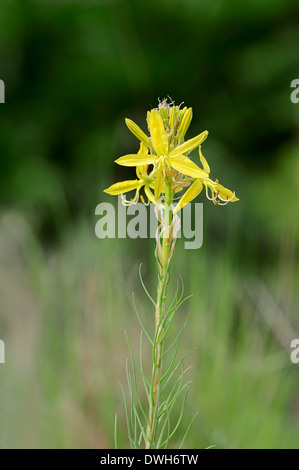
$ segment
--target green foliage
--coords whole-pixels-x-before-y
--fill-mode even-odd
[[[184,378],[187,371],[184,366],[184,358],[177,358],[180,337],[187,323],[187,319],[180,330],[173,334],[169,344],[169,331],[172,325],[176,313],[187,298],[183,298],[183,284],[181,294],[177,283],[177,288],[173,298],[158,329],[163,331],[163,338],[157,339],[157,330],[152,338],[146,330],[137,310],[135,301],[133,296],[135,310],[141,328],[139,358],[135,358],[128,336],[126,338],[130,353],[131,365],[131,370],[126,365],[127,381],[129,395],[128,400],[122,386],[129,440],[132,448],[144,448],[147,441],[146,431],[149,425],[148,411],[152,398],[153,383],[149,382],[148,377],[152,371],[144,372],[143,359],[143,333],[147,338],[153,352],[154,374],[157,367],[155,352],[159,340],[164,343],[162,359],[163,367],[159,382],[160,386],[157,402],[153,411],[155,426],[155,443],[151,442],[151,447],[158,448],[166,448],[170,445],[182,419],[189,387],[191,381],[185,382]],[[176,423],[172,424],[172,411],[174,407],[181,399],[181,411]],[[152,302],[153,300],[146,288],[139,269],[140,280],[144,290]],[[142,378],[143,392],[139,390],[137,373]],[[193,422],[193,418],[181,442],[181,447]]]

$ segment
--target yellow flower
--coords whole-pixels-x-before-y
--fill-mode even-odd
[[[136,172],[138,179],[119,182],[112,185],[103,191],[111,195],[118,195],[126,193],[135,190],[135,197],[130,201],[124,201],[125,204],[133,204],[138,202],[141,188],[143,187],[148,200],[156,204],[156,200],[150,188],[154,188],[155,179],[154,175],[154,171],[148,174],[147,171],[147,165],[137,166],[136,168]],[[137,155],[146,155],[147,150],[144,143],[140,143],[140,149]]]
[[[167,100],[163,100],[157,109],[153,109],[147,113],[147,122],[150,136],[145,134],[136,123],[129,119],[125,120],[127,127],[141,141],[140,148],[137,154],[128,154],[119,158],[115,162],[120,165],[130,167],[136,167],[136,172],[138,179],[120,182],[112,185],[104,191],[109,194],[116,195],[135,190],[135,197],[130,201],[124,201],[128,204],[135,203],[139,200],[140,191],[143,186],[148,200],[156,204],[161,195],[165,192],[167,182],[167,188],[171,187],[171,196],[189,186],[189,188],[181,198],[174,211],[178,211],[197,196],[205,186],[207,197],[216,204],[224,205],[231,201],[238,200],[233,192],[219,184],[219,180],[213,181],[209,178],[210,168],[201,151],[201,145],[208,136],[207,130],[185,142],[184,138],[192,120],[192,108],[185,107],[181,109],[172,103],[168,105]],[[199,156],[202,164],[202,168],[195,164],[187,155],[198,146]]]
[[[165,129],[163,121],[158,111],[154,109],[149,114],[148,119],[150,134],[151,138],[147,138],[141,129],[132,121],[127,122],[129,129],[152,150],[152,154],[129,154],[119,158],[115,162],[120,165],[131,167],[149,165],[151,164],[165,172],[172,169],[193,178],[204,178],[209,176],[205,171],[201,169],[184,154],[190,152],[201,144],[208,137],[208,132],[206,131],[172,149],[172,146],[168,135]]]
[[[203,168],[207,175],[207,177],[195,179],[195,180],[190,187],[184,194],[178,203],[174,210],[174,214],[198,196],[202,190],[205,185],[206,195],[209,200],[213,201],[215,205],[225,205],[229,202],[235,202],[239,200],[235,195],[235,193],[221,185],[218,180],[212,181],[209,177],[210,172],[210,168],[208,163],[203,155],[201,150],[201,146],[199,144],[199,155]]]

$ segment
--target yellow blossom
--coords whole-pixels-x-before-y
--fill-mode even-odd
[[[154,176],[154,171],[147,173],[147,164],[142,166],[137,166],[136,172],[138,179],[119,182],[112,185],[103,191],[111,195],[118,195],[126,193],[135,190],[135,197],[130,201],[125,201],[124,200],[125,204],[129,204],[138,202],[141,188],[143,187],[148,200],[156,204],[157,201],[154,196],[150,188],[154,188],[155,177]],[[140,149],[137,155],[146,155],[145,143],[140,143]]]
[[[147,113],[147,120],[149,135],[142,131],[138,125],[129,119],[125,120],[127,127],[141,142],[138,154],[127,154],[114,161],[118,164],[129,167],[136,167],[137,179],[114,184],[104,191],[109,194],[116,195],[135,190],[135,197],[130,201],[124,201],[128,204],[136,203],[139,199],[142,186],[149,201],[156,204],[161,194],[165,194],[166,183],[171,186],[172,195],[190,186],[180,200],[174,211],[175,213],[190,202],[205,188],[207,198],[217,204],[222,205],[239,200],[234,193],[221,185],[218,180],[214,181],[210,179],[210,167],[202,154],[201,147],[208,135],[208,131],[202,132],[197,136],[186,141],[184,139],[192,119],[192,108],[182,108],[168,103],[164,100],[157,109],[153,109]],[[202,169],[187,156],[194,148],[199,148],[199,156],[202,165]]]
[[[208,176],[204,178],[199,178],[194,181],[190,187],[185,193],[180,200],[174,210],[174,214],[175,213],[198,196],[202,190],[205,185],[206,195],[209,200],[213,201],[215,205],[225,205],[229,202],[235,202],[239,200],[232,191],[226,188],[220,184],[218,180],[214,182],[209,178],[210,168],[208,163],[203,155],[201,150],[201,146],[199,146],[199,156],[204,170]]]
[[[208,176],[205,171],[201,169],[184,154],[189,153],[201,144],[208,137],[208,132],[206,131],[172,149],[170,144],[168,135],[165,129],[163,121],[158,111],[154,109],[149,114],[148,120],[150,133],[149,144],[152,150],[152,154],[129,154],[119,158],[115,162],[120,165],[131,167],[151,164],[158,168],[161,167],[162,171],[175,170],[190,177],[199,178],[203,178]]]

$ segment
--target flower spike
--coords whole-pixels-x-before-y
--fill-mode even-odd
[[[219,184],[219,180],[213,181],[210,177],[210,167],[202,152],[202,145],[208,136],[208,131],[204,131],[195,137],[185,141],[185,136],[192,119],[192,109],[185,106],[182,110],[172,102],[168,104],[167,100],[159,101],[159,107],[147,112],[147,121],[150,137],[145,134],[138,125],[128,118],[125,121],[128,128],[141,142],[138,153],[125,155],[114,161],[119,165],[136,168],[136,175],[138,179],[125,181],[111,185],[105,192],[112,195],[123,194],[135,190],[135,197],[129,201],[124,200],[124,204],[135,204],[139,199],[146,204],[150,202],[156,204],[163,194],[165,198],[166,185],[170,184],[172,195],[188,188],[180,199],[174,210],[174,214],[198,196],[205,186],[206,197],[216,205],[225,205],[239,200],[232,191]],[[189,158],[188,154],[198,147],[199,157],[202,167],[200,167]],[[143,187],[147,202],[139,193]]]

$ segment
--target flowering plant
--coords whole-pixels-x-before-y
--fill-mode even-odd
[[[176,106],[164,99],[156,109],[147,112],[147,123],[150,136],[146,135],[132,120],[126,118],[126,124],[129,129],[140,141],[139,153],[125,155],[116,160],[117,164],[129,167],[136,167],[136,179],[115,183],[104,191],[112,196],[135,191],[134,197],[127,201],[123,195],[123,203],[127,205],[135,204],[140,200],[145,204],[155,204],[159,225],[157,233],[155,254],[158,267],[158,281],[156,301],[148,294],[155,307],[154,334],[153,339],[145,329],[137,311],[137,314],[143,330],[152,347],[152,356],[153,360],[151,378],[147,378],[143,369],[141,344],[139,361],[132,355],[132,377],[127,370],[128,385],[130,392],[130,405],[124,392],[129,441],[133,448],[163,448],[167,447],[182,418],[188,386],[183,380],[186,371],[181,360],[176,363],[180,332],[168,348],[165,347],[167,336],[177,310],[184,300],[182,294],[178,297],[178,290],[168,308],[166,308],[166,299],[170,262],[175,248],[178,218],[177,212],[194,199],[205,189],[206,197],[216,205],[224,205],[238,200],[235,193],[221,185],[218,180],[210,180],[210,166],[203,155],[201,146],[208,136],[208,132],[204,131],[195,137],[185,141],[185,136],[192,119],[192,108]],[[185,390],[180,417],[176,425],[171,426],[170,413],[178,399]],[[136,379],[136,371],[141,374],[147,402],[147,410],[142,402]],[[189,153],[198,148],[200,167],[189,158]],[[172,349],[173,353],[163,370],[164,359]],[[174,201],[185,188],[184,192],[175,206]],[[177,369],[181,372],[171,387]],[[146,289],[141,277],[142,286]],[[144,197],[141,192],[143,187]]]

